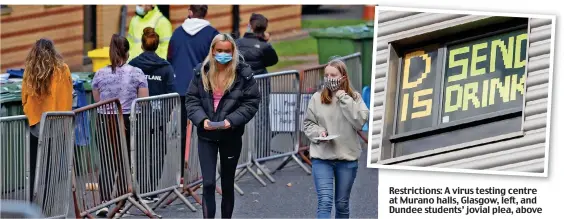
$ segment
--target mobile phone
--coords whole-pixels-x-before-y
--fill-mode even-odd
[[[223,121],[219,121],[221,122],[209,122],[208,124],[213,128],[220,129],[218,128],[223,128],[225,126],[225,122]]]

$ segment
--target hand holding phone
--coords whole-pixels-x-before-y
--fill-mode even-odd
[[[210,122],[208,123],[211,128],[214,129],[221,129],[225,127],[225,122],[223,121],[219,122]]]
[[[211,121],[207,119],[205,120],[204,121],[204,129],[207,130],[213,130],[213,127],[210,125]]]

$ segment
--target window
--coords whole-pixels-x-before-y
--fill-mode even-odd
[[[446,54],[446,61],[443,91],[441,122],[447,123],[481,115],[485,115],[501,111],[522,108],[523,94],[524,90],[527,36],[526,30],[519,30],[448,47]]]
[[[393,130],[389,138],[392,145],[392,158],[418,153],[500,136],[521,131],[526,59],[527,45],[527,36],[526,25],[512,28],[456,41],[451,40],[402,51],[399,58],[399,67],[397,71],[397,84]]]

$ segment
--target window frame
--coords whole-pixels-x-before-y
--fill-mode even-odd
[[[438,40],[428,40],[427,44],[420,43],[416,46],[409,46],[399,49],[395,49],[398,54],[398,63],[396,71],[395,82],[391,83],[396,83],[394,99],[385,101],[393,107],[392,130],[387,137],[390,143],[391,157],[380,161],[384,164],[400,162],[406,160],[416,159],[422,157],[477,145],[490,143],[497,141],[524,136],[522,121],[520,131],[515,131],[487,138],[470,141],[426,151],[419,152],[411,154],[396,156],[395,151],[396,143],[420,138],[425,136],[432,135],[464,129],[471,126],[486,124],[498,121],[520,117],[523,121],[523,115],[525,99],[523,98],[523,103],[521,108],[510,108],[493,112],[470,117],[445,123],[441,122],[445,84],[445,78],[447,55],[448,48],[451,46],[519,30],[525,30],[527,34],[527,44],[525,55],[526,62],[524,75],[528,75],[527,66],[528,65],[529,39],[528,22],[512,26],[507,26],[497,30],[484,33],[480,33],[460,39],[451,39],[461,34],[455,34],[444,36],[447,40],[437,43]],[[433,95],[433,100],[439,100],[438,108],[432,109],[433,125],[427,128],[420,129],[401,133],[397,133],[399,114],[401,109],[400,102],[401,81],[405,55],[410,51],[421,49],[425,49],[430,46],[437,45],[438,71],[439,76],[435,78],[433,89],[439,89]],[[524,87],[523,96],[526,96],[526,81]]]

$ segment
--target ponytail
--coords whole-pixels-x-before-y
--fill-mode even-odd
[[[126,63],[128,58],[129,44],[128,40],[124,37],[117,34],[113,34],[110,45],[110,57],[112,73],[116,71],[117,67],[121,66]]]

